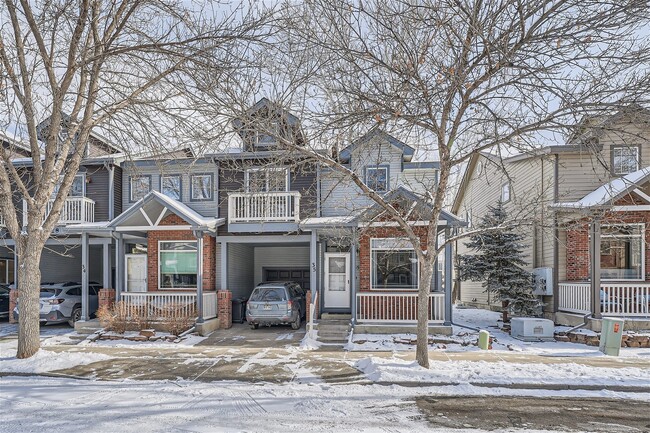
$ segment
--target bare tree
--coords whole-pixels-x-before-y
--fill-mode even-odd
[[[650,58],[650,47],[644,31],[650,22],[646,1],[613,2],[573,0],[432,1],[408,2],[311,0],[286,10],[281,48],[274,57],[273,90],[303,119],[307,146],[285,145],[339,174],[380,207],[385,215],[396,221],[415,248],[420,269],[417,362],[428,368],[427,323],[427,299],[436,257],[437,222],[452,187],[452,175],[475,153],[489,150],[530,151],[549,141],[562,142],[584,115],[596,116],[622,103],[646,103],[650,81],[646,66]],[[434,155],[439,161],[438,181],[421,195],[420,204],[429,209],[426,238],[419,236],[410,214],[369,187],[358,173],[340,161],[335,152],[322,152],[378,126],[415,139],[421,154]],[[372,145],[363,152],[373,152]]]
[[[176,0],[115,0],[104,2],[89,0],[34,3],[21,0],[5,0],[0,7],[0,117],[3,126],[15,129],[26,139],[34,166],[27,177],[12,164],[10,151],[3,149],[0,155],[0,207],[9,235],[13,238],[20,265],[17,277],[20,305],[18,358],[30,357],[39,350],[39,263],[45,243],[58,221],[64,203],[84,155],[91,131],[101,128],[122,145],[124,152],[144,147],[161,148],[164,136],[174,145],[173,133],[178,130],[187,131],[200,122],[183,101],[192,81],[189,74],[197,62],[211,63],[214,80],[226,82],[229,74],[245,66],[242,61],[249,48],[261,38],[268,15],[240,6],[229,8],[219,4],[188,5]],[[15,203],[24,200],[26,204],[25,226],[20,223]],[[51,200],[51,208],[46,215],[46,207]]]

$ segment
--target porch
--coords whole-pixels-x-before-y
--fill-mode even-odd
[[[356,322],[362,324],[381,324],[392,323],[413,324],[417,323],[418,292],[406,293],[366,293],[362,292],[356,294],[357,298],[355,317]],[[428,296],[428,324],[443,324],[445,321],[445,293],[430,293]]]
[[[650,318],[650,283],[614,282],[602,282],[600,286],[599,294],[600,313],[604,316],[637,317]],[[566,313],[589,314],[592,310],[592,290],[590,282],[563,282],[558,284],[558,310]]]
[[[145,313],[150,318],[155,321],[162,321],[177,317],[186,317],[191,316],[202,317],[205,321],[217,317],[217,293],[213,291],[211,292],[203,292],[202,297],[202,302],[197,304],[197,293],[187,292],[143,292],[139,293],[131,292],[125,292],[121,294],[121,299],[124,303],[127,310],[127,315],[132,316]],[[199,308],[203,309],[199,314]]]

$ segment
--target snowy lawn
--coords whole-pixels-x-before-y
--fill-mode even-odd
[[[358,432],[402,432],[425,431],[462,433],[481,431],[471,428],[450,429],[444,428],[433,429],[414,403],[415,399],[424,396],[431,398],[446,396],[522,396],[625,399],[638,399],[642,397],[625,393],[574,391],[569,392],[539,391],[473,387],[468,385],[418,388],[410,387],[369,385],[283,384],[227,382],[205,383],[182,381],[128,381],[106,382],[53,378],[19,377],[1,377],[0,381],[4,413],[0,431],[68,431],[72,426],[79,431],[139,433],[177,431],[210,432],[306,431],[315,432],[343,431]],[[523,431],[518,429],[505,429],[500,431],[508,432]]]

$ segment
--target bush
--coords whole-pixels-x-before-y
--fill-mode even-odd
[[[189,309],[184,305],[170,304],[160,311],[160,318],[164,325],[165,331],[170,333],[170,334],[178,336],[192,327],[197,316],[196,309],[194,308]]]
[[[165,331],[177,336],[189,329],[193,326],[197,315],[195,307],[189,308],[183,304],[167,304],[164,308],[154,309],[149,303],[139,304],[129,304],[123,301],[120,301],[110,306],[103,305],[97,310],[96,315],[99,320],[101,325],[107,330],[122,334],[128,330],[134,330],[138,331],[152,328],[152,324],[156,322],[160,323]]]

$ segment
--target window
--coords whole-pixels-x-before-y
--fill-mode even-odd
[[[159,241],[159,289],[197,288],[197,241]]]
[[[246,186],[247,192],[269,192],[288,191],[289,184],[288,177],[288,169],[283,167],[270,167],[268,168],[251,168],[246,171]]]
[[[247,134],[250,138],[251,144],[255,147],[265,147],[277,145],[277,138],[280,133],[280,120],[270,120],[262,125],[261,124],[259,129],[249,129]]]
[[[182,182],[181,179],[181,175],[170,175],[166,176],[161,176],[161,193],[173,199],[181,201],[181,186]]]
[[[376,290],[393,290],[397,289],[410,290],[418,290],[418,267],[417,258],[413,249],[410,243],[407,239],[395,238],[386,238],[384,239],[371,239],[371,289]]]
[[[614,174],[619,175],[625,175],[637,171],[639,168],[639,147],[629,147],[614,147],[612,151],[612,169]]]
[[[69,197],[81,197],[85,196],[85,181],[86,177],[85,174],[77,174],[74,178],[72,185],[69,192]],[[55,186],[51,197],[55,197],[58,193],[60,187],[60,183],[64,180],[62,175],[59,182]]]
[[[151,176],[131,176],[130,179],[130,201],[134,202],[144,197],[151,189]]]
[[[644,280],[645,243],[644,240],[645,228],[644,224],[631,224],[629,225],[615,225],[603,226],[601,232],[601,250],[600,254],[601,274],[601,279],[606,280]]]
[[[511,186],[509,182],[506,183],[502,185],[501,194],[501,200],[504,204],[505,203],[509,202],[511,198]]]
[[[366,185],[370,188],[377,192],[384,192],[388,191],[389,185],[389,171],[388,166],[378,166],[374,167],[366,167]]]
[[[196,174],[191,176],[191,201],[201,201],[212,200],[213,194],[213,176],[210,174]]]

